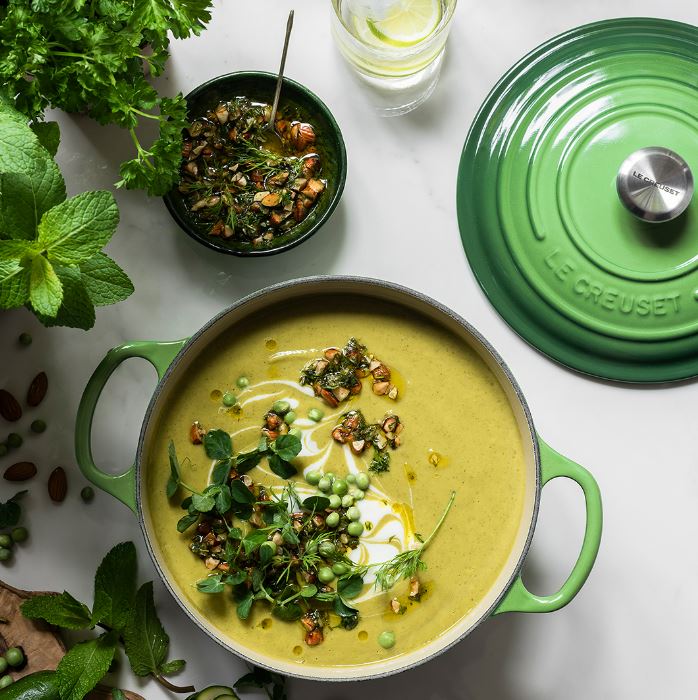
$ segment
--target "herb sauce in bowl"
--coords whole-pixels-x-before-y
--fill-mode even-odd
[[[268,101],[273,93],[276,78],[271,73],[241,72],[218,77],[198,87],[187,96],[189,126],[183,133],[180,181],[164,198],[170,213],[185,232],[204,245],[220,252],[241,256],[264,256],[287,250],[313,235],[330,216],[341,197],[346,175],[346,154],[340,130],[326,106],[312,92],[285,77],[275,128],[281,139],[281,152],[270,150],[265,134],[271,110]]]
[[[208,235],[248,242],[257,247],[271,247],[275,239],[306,218],[326,189],[327,182],[322,176],[322,163],[316,148],[316,135],[312,124],[300,121],[300,115],[277,113],[274,130],[280,135],[283,152],[272,152],[267,148],[264,131],[270,119],[271,105],[256,103],[244,97],[237,97],[227,102],[223,102],[189,125],[183,144],[179,191],[184,195],[188,210],[194,219],[208,227]]]

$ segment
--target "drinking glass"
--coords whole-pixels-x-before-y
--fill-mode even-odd
[[[377,111],[384,116],[393,116],[407,113],[420,105],[431,95],[438,81],[449,31],[458,0],[332,0],[332,32],[339,50],[368,88]]]

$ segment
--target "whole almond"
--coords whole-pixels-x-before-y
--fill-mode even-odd
[[[5,420],[14,422],[20,419],[22,415],[22,410],[20,405],[11,393],[3,389],[4,390],[0,390],[0,414]]]
[[[42,401],[47,393],[48,385],[48,380],[45,372],[41,372],[32,380],[27,393],[27,404],[32,407],[38,406]]]
[[[34,463],[28,462],[18,462],[6,468],[3,475],[6,480],[16,482],[25,481],[35,476],[37,472],[37,469]]]
[[[65,499],[67,492],[67,479],[65,471],[62,467],[57,467],[50,474],[48,482],[48,492],[51,499],[55,502],[61,502]]]

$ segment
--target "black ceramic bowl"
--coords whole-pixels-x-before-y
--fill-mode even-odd
[[[198,224],[189,214],[182,195],[175,186],[163,199],[173,218],[186,233],[200,243],[221,253],[250,257],[273,255],[294,247],[311,237],[325,222],[333,212],[343,192],[346,177],[347,163],[345,146],[339,127],[328,108],[314,93],[295,81],[284,77],[279,109],[289,106],[295,109],[315,127],[317,149],[322,165],[322,178],[327,180],[327,188],[308,216],[282,236],[276,238],[272,247],[260,249],[251,244],[209,236],[205,225]],[[256,70],[223,75],[212,79],[194,89],[186,98],[189,119],[194,120],[222,102],[242,95],[256,101],[271,103],[275,90],[277,75]]]

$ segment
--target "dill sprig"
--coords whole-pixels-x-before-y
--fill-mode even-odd
[[[422,557],[425,551],[437,534],[445,521],[454,503],[456,493],[454,490],[440,519],[432,532],[419,548],[401,552],[390,560],[379,564],[371,565],[371,568],[377,566],[375,585],[385,592],[393,587],[398,580],[405,579],[411,579],[420,571],[426,570],[427,566]]]

